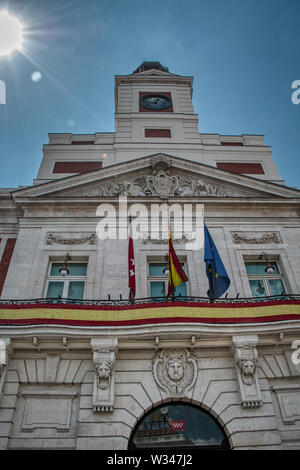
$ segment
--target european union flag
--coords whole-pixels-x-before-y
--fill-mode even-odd
[[[205,244],[204,249],[204,261],[206,264],[206,272],[209,282],[209,288],[208,295],[211,299],[218,298],[228,289],[230,284],[230,280],[213,240],[206,225],[204,225]]]

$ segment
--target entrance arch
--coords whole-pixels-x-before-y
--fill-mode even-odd
[[[151,410],[138,421],[131,435],[128,447],[129,450],[140,449],[149,449],[154,448],[157,450],[178,449],[187,450],[191,449],[218,450],[230,449],[228,440],[223,430],[215,418],[211,416],[208,412],[198,406],[180,401],[178,402],[173,401],[158,406]]]

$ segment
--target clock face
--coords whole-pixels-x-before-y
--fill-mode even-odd
[[[156,94],[149,95],[151,94],[143,96],[140,100],[140,105],[145,108],[151,110],[163,110],[170,107],[172,103],[171,99],[167,96]]]

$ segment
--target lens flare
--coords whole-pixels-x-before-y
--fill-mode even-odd
[[[23,28],[22,24],[20,23],[18,19],[12,16],[5,10],[0,11],[0,55],[9,55],[12,51],[16,50],[21,50],[23,42],[23,36],[22,32]]]
[[[31,75],[31,79],[33,82],[37,82],[41,80],[42,76],[42,74],[38,71],[34,71]]]

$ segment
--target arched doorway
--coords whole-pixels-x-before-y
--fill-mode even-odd
[[[215,419],[211,415],[201,408],[194,405],[181,402],[170,402],[159,406],[147,413],[136,425],[132,433],[128,448],[129,450],[138,449],[151,449],[151,448],[168,450],[177,449],[187,450],[192,449],[215,450],[222,450],[230,448],[228,440],[223,430]]]

